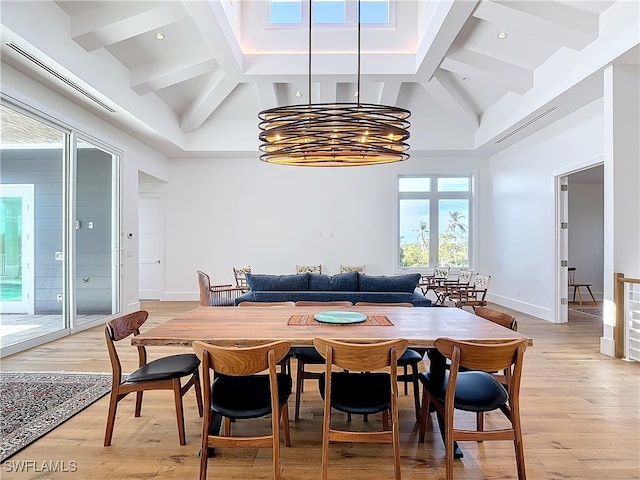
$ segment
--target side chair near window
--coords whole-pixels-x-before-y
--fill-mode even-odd
[[[398,358],[398,366],[403,367],[403,374],[398,376],[398,380],[404,382],[404,394],[408,395],[408,384],[411,380],[413,390],[416,421],[420,422],[420,408],[419,385],[418,372],[419,374],[419,363],[423,360],[424,354],[426,350],[413,349],[407,348],[405,352]],[[411,303],[384,303],[362,302],[357,302],[355,306],[391,306],[412,308],[415,306]],[[408,373],[408,367],[411,367],[411,374]]]
[[[339,273],[357,272],[360,273],[365,274],[365,265],[340,265],[340,268]]]
[[[202,380],[204,388],[204,414],[202,428],[202,440],[200,460],[200,480],[207,480],[208,455],[206,453],[210,447],[234,447],[238,448],[257,447],[273,447],[273,472],[275,480],[280,479],[280,421],[283,425],[284,442],[287,447],[291,445],[288,418],[288,401],[292,388],[292,381],[290,375],[276,372],[276,366],[289,352],[290,344],[284,340],[253,347],[223,347],[215,346],[196,340],[193,344],[194,350],[202,362]],[[263,436],[231,437],[231,420],[260,418],[271,414],[271,433]],[[223,434],[211,434],[211,427],[217,414],[223,418]],[[213,382],[211,372],[215,372]]]
[[[473,270],[460,270],[456,279],[449,279],[439,282],[439,285],[435,287],[436,300],[436,304],[444,305],[446,300],[451,296],[457,296],[460,290],[468,290],[470,287],[473,274]]]
[[[301,273],[307,273],[305,272],[312,273],[321,274],[322,272],[322,265],[320,264],[318,265],[296,265],[296,273],[300,274]]]
[[[460,286],[453,292],[448,294],[448,299],[454,302],[455,307],[459,308],[470,307],[474,310],[478,307],[487,306],[486,297],[491,276],[476,275],[473,284],[466,287]]]
[[[528,342],[527,338],[490,344],[459,341],[446,338],[438,338],[434,344],[439,353],[452,362],[448,374],[433,372],[424,372],[420,374],[423,391],[422,411],[419,434],[419,443],[424,441],[429,408],[432,403],[444,421],[446,480],[453,480],[454,441],[513,440],[515,450],[518,480],[526,480],[524,453],[520,415],[520,405],[519,396],[524,352]],[[455,428],[455,410],[475,412],[486,412],[500,410],[509,422],[509,427],[486,431]],[[495,376],[486,372],[506,370],[506,385],[502,384]]]
[[[575,277],[576,273],[576,267],[568,267],[568,283],[569,289],[573,288],[573,298],[572,302],[576,302],[576,293],[577,293],[579,304],[582,305],[582,300],[580,288],[586,288],[592,299],[594,304],[598,304],[596,300],[591,289],[592,284],[588,283],[576,283]]]
[[[448,279],[450,268],[448,265],[439,265],[434,268],[433,274],[429,275],[423,275],[418,286],[421,288],[423,295],[427,295],[430,290],[436,291],[436,288],[440,286]],[[437,294],[436,299],[437,301]]]
[[[200,303],[201,306],[234,306],[234,300],[246,290],[242,287],[235,287],[230,284],[218,285],[211,285],[211,283],[209,275],[197,269],[198,285],[199,285]]]
[[[314,347],[295,347],[292,349],[293,357],[297,360],[296,377],[295,412],[293,421],[298,422],[299,418],[301,399],[301,394],[304,388],[304,380],[309,379],[319,379],[322,373],[305,370],[305,365],[325,365],[325,360]],[[320,302],[316,301],[299,301],[294,304],[297,306],[316,306],[339,307],[351,307],[353,304],[349,301]]]
[[[251,274],[251,267],[250,266],[244,267],[239,268],[233,267],[233,271],[236,284],[236,287],[242,288],[244,291],[249,290],[246,279],[246,274]]]
[[[148,311],[138,311],[117,318],[108,322],[105,328],[105,336],[112,367],[113,377],[108,416],[104,441],[104,447],[111,444],[118,403],[130,393],[136,392],[135,417],[140,417],[144,390],[173,390],[175,401],[179,440],[181,445],[186,445],[186,439],[182,398],[190,388],[194,387],[199,414],[203,416],[203,407],[198,370],[201,361],[193,354],[179,354],[161,358],[148,362],[145,346],[138,346],[139,368],[127,376],[126,380],[122,381],[122,368],[114,342],[120,341],[132,335],[140,335],[139,327],[144,324],[148,317]],[[181,379],[190,376],[189,380],[182,386]]]
[[[340,342],[322,338],[314,338],[314,346],[326,361],[325,371],[320,379],[320,392],[324,402],[322,457],[322,480],[327,480],[329,453],[329,443],[336,442],[386,443],[393,445],[394,480],[401,480],[398,407],[397,364],[399,358],[407,348],[408,340],[398,339],[377,343],[364,344]],[[332,408],[346,413],[367,415],[382,413],[382,431],[361,431],[339,430],[332,428],[331,417]],[[333,371],[333,365],[345,371]],[[389,427],[389,416],[392,422]]]

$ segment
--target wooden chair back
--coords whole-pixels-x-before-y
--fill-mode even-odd
[[[346,370],[359,371],[372,371],[379,370],[391,367],[392,373],[395,369],[397,364],[397,359],[403,354],[406,349],[408,344],[407,340],[401,339],[397,339],[383,342],[366,344],[341,342],[324,338],[318,337],[313,342],[316,349],[325,359],[329,369],[331,364]]]
[[[212,345],[196,340],[193,344],[194,352],[202,362],[203,369],[210,369],[225,375],[238,376],[248,376],[273,368],[275,373],[275,366],[287,355],[291,345],[286,341],[279,341],[252,347],[224,347]]]
[[[244,301],[240,303],[239,302],[238,307],[291,307],[295,306],[295,302],[290,301],[272,302],[264,302],[248,301]]]
[[[503,342],[489,344],[454,340],[447,338],[440,338],[435,341],[435,346],[442,355],[451,360],[450,372],[457,372],[460,366],[470,370],[495,371],[513,368],[512,375],[516,373],[521,374],[522,357],[529,341],[526,338]]]
[[[354,305],[357,306],[378,306],[383,307],[387,306],[392,307],[402,307],[411,308],[415,306],[411,303],[401,303],[403,302],[397,303],[392,303],[372,302],[358,302]]]
[[[199,287],[199,298],[201,306],[210,306],[211,304],[210,294],[211,288],[211,283],[209,275],[199,270],[197,270],[198,283]]]
[[[476,315],[491,321],[504,327],[516,331],[518,326],[517,324],[516,317],[507,313],[501,312],[488,307],[478,307],[474,310]]]
[[[145,323],[148,318],[148,311],[141,310],[127,314],[109,321],[105,327],[105,337],[113,373],[113,383],[112,388],[117,389],[121,382],[122,374],[122,366],[114,342],[120,341],[132,335],[136,336],[140,334],[139,328]],[[138,354],[138,368],[147,363],[147,356],[145,346],[137,346]]]
[[[325,302],[321,301],[297,301],[294,306],[330,306],[349,307],[353,306],[352,301],[329,301]]]

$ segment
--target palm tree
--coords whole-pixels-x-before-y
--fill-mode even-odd
[[[460,221],[466,218],[461,212],[456,211],[452,212],[449,212],[450,217],[447,229],[449,231],[455,235],[456,234],[456,230],[460,230],[460,233],[463,234],[467,232],[467,228],[466,224],[465,224]]]
[[[427,223],[420,220],[418,229],[413,230],[418,233],[417,239],[422,245],[424,250],[427,250],[429,246],[429,232],[427,227]]]

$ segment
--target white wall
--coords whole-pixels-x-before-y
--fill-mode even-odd
[[[569,226],[568,233],[569,241],[568,258],[569,266],[576,267],[576,283],[592,283],[591,288],[597,299],[601,300],[603,296],[603,261],[604,237],[603,226],[604,204],[604,191],[602,183],[573,183],[570,178],[568,192],[569,216],[568,220]],[[583,300],[591,300],[586,289],[582,287]],[[571,301],[573,293],[573,288],[569,292]]]
[[[400,164],[349,168],[308,168],[271,165],[260,162],[255,158],[205,159],[176,159],[171,162],[170,181],[166,187],[167,213],[167,241],[166,300],[197,299],[196,268],[211,273],[214,283],[233,283],[232,267],[250,265],[255,273],[285,274],[295,272],[295,264],[322,264],[324,273],[337,274],[340,264],[366,264],[367,273],[380,275],[400,273],[394,270],[394,224],[396,216],[396,176],[398,172],[480,171],[478,191],[487,198],[486,159],[414,158]],[[479,217],[478,224],[481,231],[487,223],[486,217]],[[479,238],[476,248],[482,251],[484,238]]]
[[[556,287],[555,242],[555,206],[554,175],[570,171],[572,165],[579,164],[586,166],[592,158],[594,164],[601,160],[603,148],[603,135],[602,100],[598,100],[492,157],[490,161],[491,191],[492,244],[487,252],[492,261],[492,280],[489,296],[490,300],[548,320],[553,320]]]

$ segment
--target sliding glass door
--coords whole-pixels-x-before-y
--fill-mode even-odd
[[[2,134],[0,160],[0,355],[6,355],[98,323],[119,310],[118,207],[118,156],[56,123],[3,104],[0,108]]]

